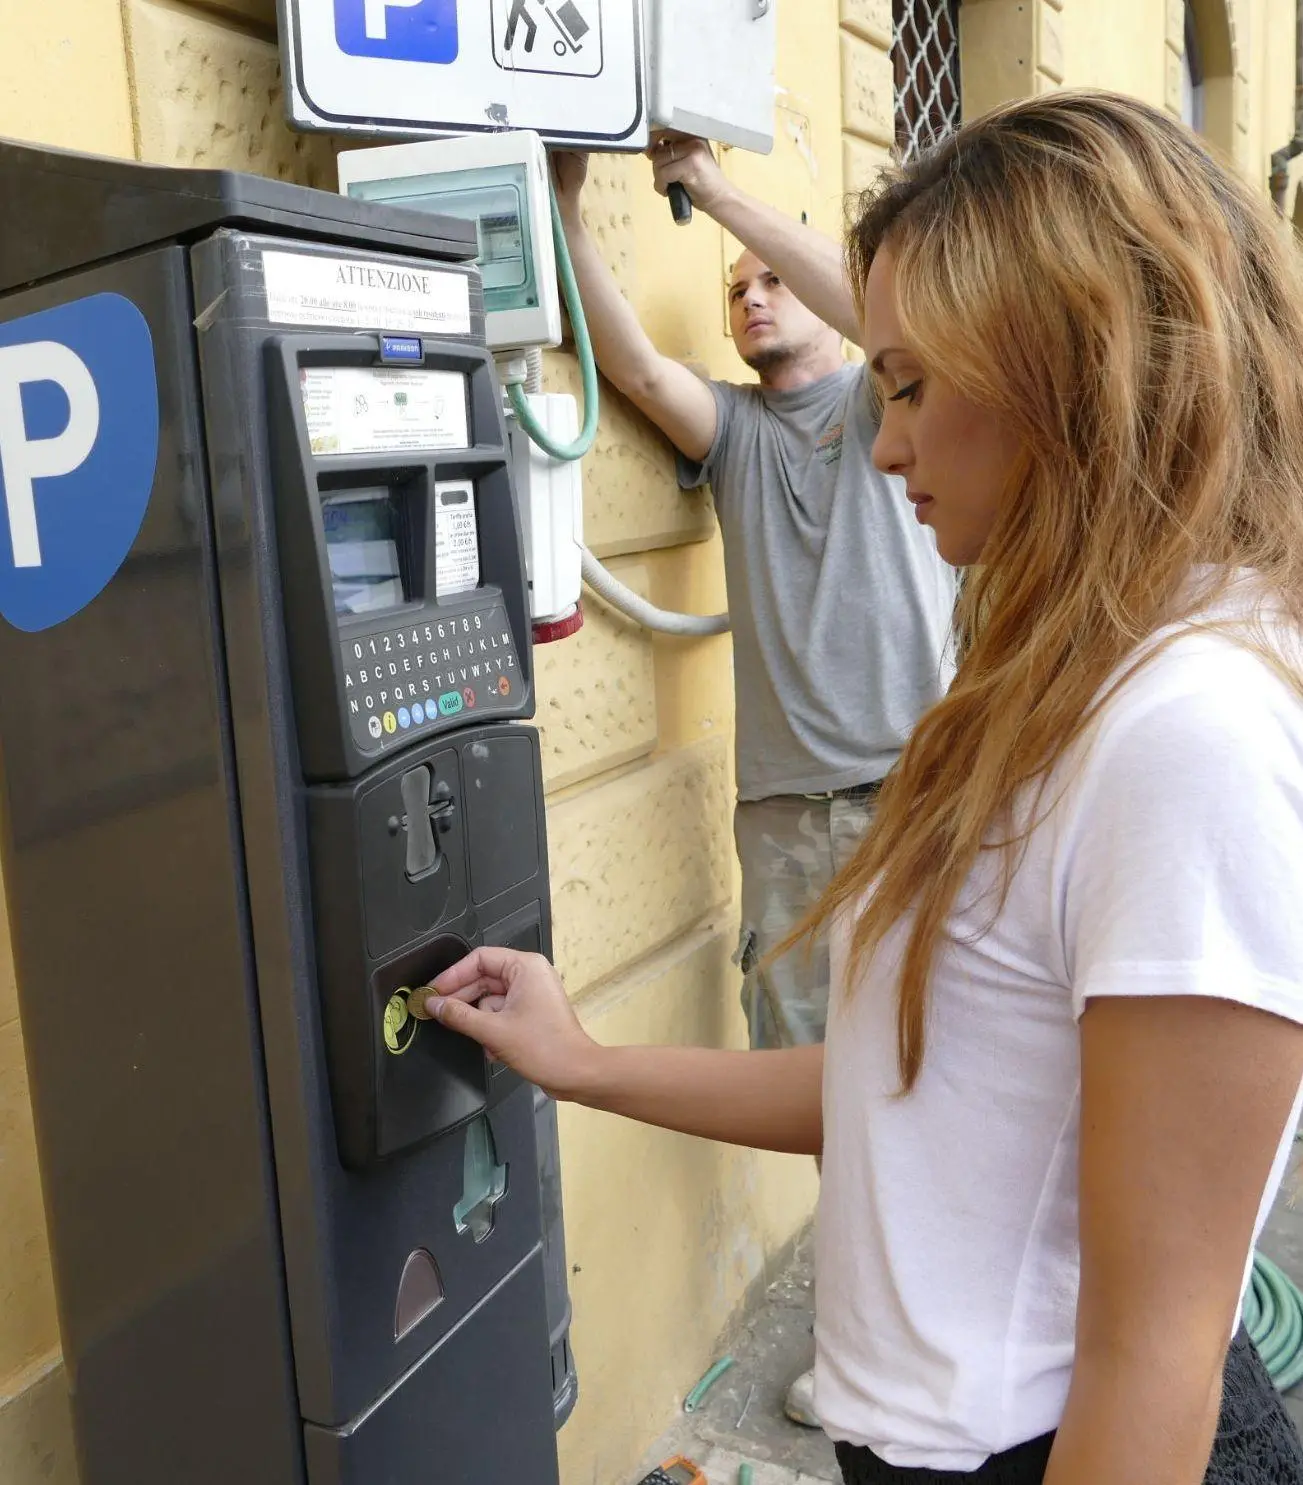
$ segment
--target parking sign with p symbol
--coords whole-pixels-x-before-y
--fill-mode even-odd
[[[457,0],[334,0],[336,40],[341,51],[349,55],[425,63],[449,64],[456,60],[459,52]]]
[[[39,631],[65,621],[94,600],[129,555],[149,505],[159,447],[158,387],[151,332],[138,307],[122,295],[100,294],[0,325],[0,614],[19,630]]]

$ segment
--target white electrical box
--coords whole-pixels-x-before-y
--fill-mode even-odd
[[[558,461],[538,449],[514,420],[511,424],[515,483],[518,496],[530,593],[531,617],[536,625],[568,616],[576,611],[582,592],[583,511],[581,461]],[[529,394],[529,403],[536,418],[554,441],[573,442],[578,435],[578,412],[575,398],[567,394]]]
[[[776,16],[778,0],[647,0],[649,106],[653,128],[670,128],[767,155],[773,147],[776,79]],[[804,5],[809,0],[786,0]]]
[[[479,244],[477,259],[483,281],[487,340],[491,349],[557,346],[562,340],[546,150],[538,135],[521,129],[498,133],[346,151],[338,159],[340,193],[354,198],[458,217],[475,223]]]

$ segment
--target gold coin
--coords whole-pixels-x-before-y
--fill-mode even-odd
[[[426,1008],[425,1001],[432,992],[431,987],[427,985],[406,992],[406,1009],[413,1018],[419,1021],[429,1021],[433,1019]]]
[[[401,1034],[410,1021],[406,993],[400,992],[392,996],[386,1006],[383,1018],[383,1033],[386,1046],[390,1052],[396,1055],[406,1051],[415,1035],[417,1028],[412,1026],[409,1034],[404,1041]]]

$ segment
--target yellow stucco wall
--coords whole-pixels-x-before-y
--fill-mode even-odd
[[[736,872],[730,832],[732,699],[727,639],[693,644],[650,637],[590,601],[580,636],[539,651],[539,711],[547,777],[558,960],[586,1024],[600,1038],[741,1043],[734,948]],[[713,1357],[720,1329],[811,1211],[815,1188],[810,1162],[718,1149],[575,1109],[562,1110],[568,1241],[583,1398],[560,1441],[566,1485],[616,1485]],[[272,0],[63,0],[58,7],[0,0],[0,134],[174,164],[223,165],[333,187],[334,140],[294,135],[283,126]],[[891,0],[781,0],[777,147],[769,160],[725,151],[725,169],[743,185],[832,233],[839,229],[844,191],[862,185],[885,156],[892,134]],[[7,934],[0,920],[0,1482],[4,1485],[76,1485]],[[961,10],[965,112],[1067,82],[1120,87],[1164,103],[1180,48],[1179,0],[966,0]],[[667,443],[607,388],[599,443],[585,465],[587,538],[621,578],[662,605],[712,613],[725,604],[717,535],[706,499],[678,493]],[[676,229],[640,158],[606,157],[593,161],[587,214],[622,285],[662,349],[719,376],[740,374],[726,331],[722,287],[736,245],[704,218]],[[1269,154],[1293,133],[1293,0],[1232,0],[1236,64],[1228,79],[1238,168],[1265,188]],[[558,353],[546,365],[551,389],[576,388],[573,358]]]
[[[1209,98],[1207,126],[1210,141],[1256,183],[1264,183],[1270,171],[1270,154],[1286,143],[1293,133],[1294,83],[1294,5],[1291,0],[1199,0],[1194,8],[1208,74],[1205,83]],[[1065,4],[1060,23],[1067,85],[1090,84],[1112,87],[1165,104],[1179,114],[1181,58],[1184,48],[1184,0],[1092,0],[1091,6]]]
[[[1179,114],[1186,0],[964,0],[961,9],[965,115],[971,116],[1000,101],[1060,86],[1100,86],[1134,94]],[[1193,0],[1206,67],[1207,139],[1253,184],[1266,190],[1272,152],[1286,144],[1294,132],[1295,0]]]

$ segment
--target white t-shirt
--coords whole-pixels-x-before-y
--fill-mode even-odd
[[[823,1173],[817,1239],[816,1408],[831,1437],[870,1448],[893,1465],[973,1471],[989,1456],[1058,1427],[1071,1379],[1079,1266],[1077,1187],[1080,1075],[1077,1018],[1094,995],[1202,995],[1237,1001],[1303,1022],[1303,704],[1263,661],[1222,636],[1185,632],[1120,688],[1086,736],[1054,772],[1044,802],[1053,806],[1033,831],[1000,915],[992,922],[995,855],[980,861],[962,896],[933,973],[925,1061],[914,1091],[898,1099],[895,978],[906,930],[896,925],[851,995],[844,994],[850,924],[843,920],[831,935],[833,999],[825,1052]],[[1284,1173],[1303,1098],[1284,1132],[1261,1207],[1255,1241]]]

